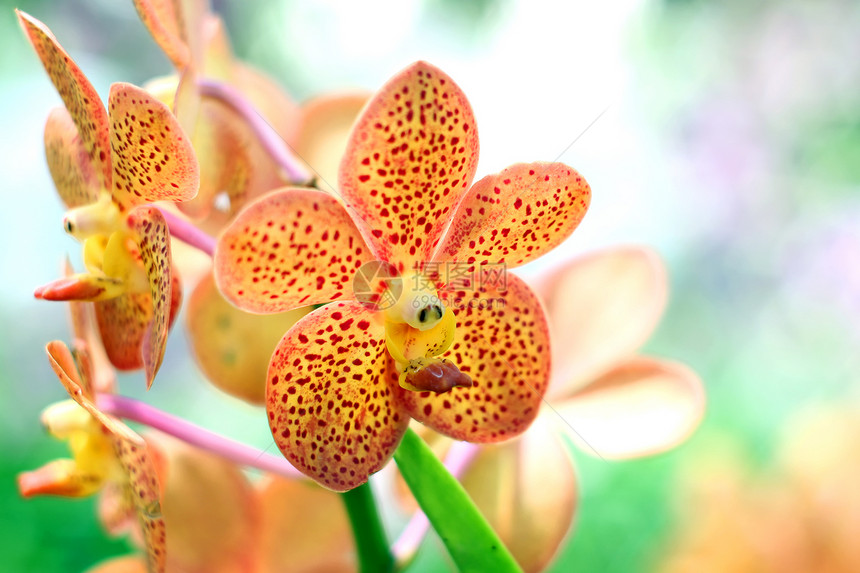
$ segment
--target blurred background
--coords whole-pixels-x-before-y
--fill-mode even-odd
[[[860,30],[860,4],[849,0],[785,1],[620,0],[612,3],[494,0],[369,1],[233,1],[213,2],[226,21],[237,55],[273,76],[299,101],[338,88],[377,89],[394,73],[416,59],[426,59],[451,75],[468,95],[476,114],[482,144],[478,177],[519,161],[563,161],[585,174],[593,189],[592,209],[572,238],[524,273],[532,273],[599,246],[628,243],[650,245],[666,259],[671,281],[670,308],[645,351],[689,364],[705,381],[708,397],[707,417],[694,437],[672,453],[637,461],[608,463],[575,452],[581,494],[575,528],[552,570],[647,571],[660,569],[686,527],[684,486],[715,452],[737,451],[743,473],[773,472],[775,453],[786,445],[783,436],[809,408],[857,402],[860,362]],[[49,110],[61,102],[16,23],[14,6],[46,22],[104,97],[112,81],[140,83],[173,70],[138,19],[130,0],[2,1],[0,13],[0,96],[3,130],[0,147],[4,208],[0,210],[0,405],[0,570],[56,572],[80,571],[104,557],[129,551],[126,542],[106,539],[97,525],[93,500],[19,499],[14,476],[67,453],[65,445],[43,434],[37,417],[44,406],[65,397],[45,359],[44,343],[69,336],[65,312],[59,305],[33,300],[32,289],[55,278],[66,253],[79,265],[79,246],[61,230],[62,211],[45,164],[41,133]],[[152,403],[261,448],[272,445],[264,418],[253,408],[217,392],[195,371],[180,327],[174,330],[158,382],[145,397]],[[448,570],[440,545],[425,544],[418,570]],[[144,396],[142,377],[121,379],[124,394]],[[827,444],[840,429],[823,424],[817,438]]]

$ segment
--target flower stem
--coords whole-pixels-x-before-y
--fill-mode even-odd
[[[171,236],[176,238],[191,246],[196,248],[212,257],[215,249],[216,240],[211,236],[204,232],[188,221],[165,209],[159,208],[168,226]]]
[[[399,569],[404,568],[417,552],[430,527],[430,522],[422,511],[418,510],[413,515],[405,528],[392,547]],[[472,462],[479,451],[479,446],[466,442],[454,442],[445,458],[444,465],[452,476],[459,479]]]
[[[260,114],[249,100],[237,89],[230,85],[218,81],[206,79],[199,79],[198,84],[202,96],[217,99],[232,109],[245,120],[269,155],[279,165],[291,183],[303,185],[309,185],[314,181],[314,177],[304,165],[287,143],[280,137],[274,129]]]
[[[354,489],[343,493],[341,497],[345,505],[352,528],[359,560],[360,573],[388,573],[394,570],[394,559],[389,549],[382,523],[378,513],[372,490],[368,482]]]
[[[103,412],[140,423],[163,432],[201,449],[214,453],[243,466],[252,467],[288,478],[304,478],[305,476],[291,465],[285,458],[269,454],[199,427],[185,420],[166,413],[144,403],[130,398],[105,393],[97,395],[97,405]]]

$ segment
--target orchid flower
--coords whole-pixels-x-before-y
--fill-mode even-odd
[[[45,25],[23,12],[18,12],[19,21],[66,106],[52,111],[44,131],[48,164],[60,197],[70,209],[64,220],[65,230],[82,242],[87,272],[56,281],[37,290],[36,297],[51,300],[94,300],[99,327],[110,361],[119,369],[145,368],[148,387],[162,363],[171,314],[178,307],[179,289],[174,287],[167,227],[158,209],[144,204],[160,200],[179,201],[194,197],[198,183],[198,167],[190,144],[170,111],[137,86],[121,83],[112,84],[107,111],[88,80]]]
[[[571,528],[577,504],[577,482],[572,461],[559,436],[568,434],[585,452],[608,459],[624,459],[660,453],[684,441],[696,427],[703,416],[704,394],[700,379],[687,367],[673,362],[638,356],[635,351],[649,338],[665,307],[667,297],[665,270],[659,257],[649,249],[617,246],[573,259],[534,281],[535,288],[547,310],[553,343],[553,371],[544,406],[537,421],[523,436],[503,444],[483,446],[465,471],[461,482],[525,571],[543,571],[551,562]],[[423,433],[443,456],[452,442]]]
[[[51,405],[43,412],[42,423],[54,437],[68,441],[73,458],[55,460],[36,470],[20,474],[18,481],[20,492],[25,498],[37,495],[56,495],[70,497],[85,497],[100,491],[100,517],[108,532],[118,534],[129,529],[137,517],[147,552],[147,561],[151,571],[164,571],[166,535],[159,499],[159,483],[150,453],[143,439],[117,418],[105,414],[96,406],[93,386],[93,366],[84,345],[72,352],[63,342],[53,341],[46,348],[51,366],[72,399]]]
[[[576,171],[559,163],[517,164],[470,187],[477,166],[478,142],[473,113],[461,89],[443,72],[421,61],[392,78],[369,102],[354,127],[339,171],[340,202],[329,194],[304,188],[273,192],[248,206],[220,236],[214,257],[216,282],[226,298],[247,312],[268,313],[335,301],[308,314],[287,332],[272,357],[267,378],[267,407],[271,430],[281,451],[298,469],[330,489],[344,491],[359,486],[386,463],[403,436],[410,416],[451,437],[478,442],[501,441],[522,433],[536,416],[549,376],[549,334],[540,301],[518,277],[497,271],[536,259],[566,238],[582,219],[591,197],[588,185]],[[376,274],[363,274],[370,297],[350,301],[350,286],[361,265],[371,262]],[[439,267],[454,263],[472,279],[442,275]]]
[[[310,573],[314,571],[347,572],[355,570],[356,560],[350,525],[338,496],[308,481],[266,477],[252,484],[239,468],[219,457],[158,434],[147,436],[148,445],[158,454],[164,519],[170,535],[167,539],[167,570],[188,573],[279,573],[285,571]],[[132,570],[145,571],[145,561],[137,556],[125,556],[111,560],[93,569],[90,573]]]

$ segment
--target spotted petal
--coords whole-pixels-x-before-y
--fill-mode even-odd
[[[179,2],[175,0],[132,0],[142,21],[156,42],[175,66],[180,69],[184,68],[190,62],[190,51],[184,40],[185,34],[185,23],[182,19],[182,13]]]
[[[259,494],[262,517],[261,537],[258,543],[260,548],[262,571],[270,572],[291,571],[299,573],[327,572],[332,573],[348,573],[356,570],[356,559],[351,527],[339,496],[306,480],[294,480],[272,477],[262,483]]]
[[[159,483],[152,457],[147,446],[122,439],[116,439],[113,444],[118,459],[125,473],[140,523],[147,554],[150,572],[165,572],[166,552],[166,531],[164,518],[161,511]]]
[[[265,400],[265,383],[269,361],[275,348],[285,332],[310,311],[311,307],[305,307],[282,313],[267,315],[256,315],[245,312],[230,304],[218,291],[211,274],[203,278],[190,297],[186,316],[192,351],[204,374],[214,385],[233,395],[253,403],[263,404]]]
[[[481,179],[468,191],[454,214],[450,228],[434,257],[437,260],[485,264],[504,263],[511,268],[530,262],[556,247],[572,233],[584,216],[589,204],[591,193],[588,184],[575,170],[561,163],[536,162],[528,164],[516,164],[496,174]]]
[[[549,392],[553,396],[568,396],[597,376],[634,353],[654,330],[666,305],[667,295],[666,271],[659,256],[649,249],[632,246],[606,248],[572,260],[535,282],[535,288],[546,304],[553,335],[554,359],[554,381]]]
[[[571,528],[577,499],[576,483],[573,462],[548,423],[541,416],[522,437],[502,444],[484,446],[463,477],[462,482],[471,497],[523,569],[527,572],[545,571]]]
[[[101,188],[98,174],[94,171],[92,163],[75,124],[67,109],[63,107],[52,109],[45,127],[45,148],[48,167],[59,195],[66,207],[72,208],[98,201]]]
[[[346,491],[366,482],[369,476],[383,467],[395,450],[406,429],[409,418],[396,401],[392,389],[397,385],[396,376],[384,343],[384,325],[359,302],[334,302],[312,312],[287,332],[273,355],[268,374],[267,405],[271,430],[277,444],[285,456],[295,467],[327,488],[337,491]]]
[[[429,260],[458,202],[468,188],[474,176],[478,157],[478,137],[471,107],[462,91],[446,74],[424,62],[417,62],[396,75],[372,98],[354,127],[340,168],[339,185],[345,202],[357,219],[357,223],[379,258],[397,265],[401,271],[412,267],[415,262]]]
[[[699,424],[704,413],[705,397],[701,381],[694,372],[680,364],[640,357],[621,364],[604,375],[568,400],[553,403],[557,413],[576,431],[571,436],[586,452],[606,458],[629,458],[649,455],[670,449],[685,440]]]
[[[542,396],[549,382],[550,360],[549,334],[544,312],[536,296],[521,279],[512,274],[503,275],[504,283],[475,284],[474,290],[449,291],[445,302],[454,310],[457,320],[456,338],[449,351],[443,355],[473,379],[472,388],[459,387],[438,395],[400,390],[398,394],[413,418],[452,438],[474,442],[495,442],[508,439],[525,431],[538,414]]]
[[[128,219],[129,225],[134,232],[141,257],[150,285],[152,313],[142,345],[142,353],[148,387],[150,387],[163,360],[173,303],[171,264],[170,238],[166,222],[160,211],[152,206],[142,206],[132,211]]]
[[[122,212],[141,203],[160,201],[182,201],[195,197],[199,186],[199,167],[190,141],[168,107],[141,88],[125,83],[116,83],[111,86],[109,101],[111,156],[113,171],[113,197]]]
[[[262,313],[278,312],[349,297],[351,293],[353,276],[360,265],[371,259],[369,250],[353,222],[342,206],[329,194],[305,189],[286,189],[268,194],[248,206],[222,234],[217,244],[214,259],[216,281],[220,290],[230,302],[249,312]]]
[[[111,181],[110,158],[110,145],[108,133],[108,119],[106,111],[96,91],[80,69],[58,43],[51,31],[40,21],[21,11],[16,11],[19,21],[64,103],[77,128],[83,147],[87,153],[101,189],[108,189]]]

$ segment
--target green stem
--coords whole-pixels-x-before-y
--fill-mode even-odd
[[[355,489],[342,493],[341,497],[344,502],[352,528],[357,550],[361,573],[391,573],[394,569],[394,560],[389,548],[381,520],[375,503],[374,496],[369,483],[365,483]]]
[[[447,470],[423,440],[409,428],[394,455],[394,460],[419,505],[426,515],[451,555],[460,571],[464,573],[493,571],[500,573],[522,571],[513,557],[484,518],[462,486]]]

